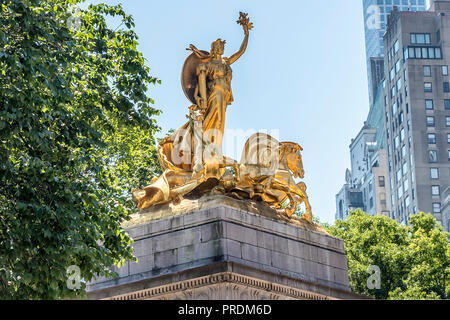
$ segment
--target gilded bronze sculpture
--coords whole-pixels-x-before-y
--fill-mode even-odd
[[[241,13],[237,23],[243,27],[244,39],[238,52],[228,58],[223,57],[225,42],[219,39],[212,43],[211,52],[199,50],[191,44],[188,50],[193,52],[187,59],[183,67],[182,77],[182,86],[187,98],[193,104],[189,109],[188,122],[169,137],[161,141],[158,150],[159,159],[164,172],[161,177],[154,179],[150,185],[141,190],[132,190],[133,196],[141,210],[169,202],[177,203],[184,197],[196,198],[210,194],[220,194],[244,200],[255,200],[282,211],[290,217],[294,214],[299,204],[305,203],[306,213],[302,217],[307,221],[312,222],[311,208],[306,193],[306,185],[302,182],[296,183],[294,178],[304,178],[304,173],[301,154],[302,149],[297,143],[285,142],[281,143],[269,135],[257,134],[249,138],[245,146],[240,164],[222,154],[222,145],[227,107],[234,101],[231,86],[232,74],[231,65],[239,59],[246,51],[250,30],[254,27],[245,13]]]

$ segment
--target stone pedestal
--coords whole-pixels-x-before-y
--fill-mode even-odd
[[[215,196],[194,201],[184,200],[180,205],[166,205],[135,216],[132,221],[123,226],[134,240],[134,251],[140,262],[128,262],[118,271],[119,277],[115,279],[100,278],[88,284],[88,298],[93,299],[105,299],[126,300],[130,299],[237,300],[318,299],[360,299],[364,297],[351,293],[349,286],[347,263],[342,240],[327,235],[319,226],[309,224],[299,219],[288,219],[278,215],[276,211],[254,202],[242,201],[220,196]]]

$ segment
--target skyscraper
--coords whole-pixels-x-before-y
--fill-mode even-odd
[[[365,37],[366,55],[370,105],[374,103],[377,87],[383,78],[383,72],[379,71],[384,69],[383,63],[384,51],[383,37],[386,29],[387,17],[393,9],[393,6],[397,6],[400,11],[425,11],[427,6],[427,0],[363,0]]]
[[[389,177],[387,161],[387,150],[384,142],[386,133],[383,106],[384,98],[382,84],[385,74],[384,44],[383,39],[389,14],[393,11],[394,6],[403,11],[424,11],[427,6],[427,0],[363,0],[367,67],[370,100],[369,104],[370,108],[368,117],[357,137],[353,139],[350,148],[351,168],[346,171],[346,182],[336,196],[336,219],[345,219],[351,210],[359,208],[371,214],[377,214],[390,215],[391,209],[391,194],[388,181]]]
[[[435,1],[428,12],[400,12],[395,9],[389,17],[387,31],[384,37],[385,58],[384,105],[385,134],[388,153],[389,182],[391,194],[391,217],[401,222],[408,223],[410,214],[420,211],[431,212],[447,231],[450,227],[447,214],[441,214],[448,211],[448,188],[450,184],[450,84],[449,68],[450,62],[450,47],[448,43],[450,39],[450,1],[446,1]]]

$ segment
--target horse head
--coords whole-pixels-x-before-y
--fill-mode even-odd
[[[299,178],[303,179],[305,174],[303,166],[301,151],[303,151],[302,147],[296,143],[290,142],[282,142],[280,145],[280,162],[286,162],[288,167],[292,173],[295,178]]]

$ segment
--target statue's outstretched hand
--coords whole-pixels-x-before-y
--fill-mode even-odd
[[[245,25],[243,25],[244,32],[247,36],[249,33],[249,29],[250,31],[253,27],[253,23],[249,23]]]
[[[253,23],[251,23],[248,17],[248,14],[241,12],[240,11],[240,16],[238,21],[236,22],[242,26],[245,34],[248,35],[250,30],[253,28]]]

